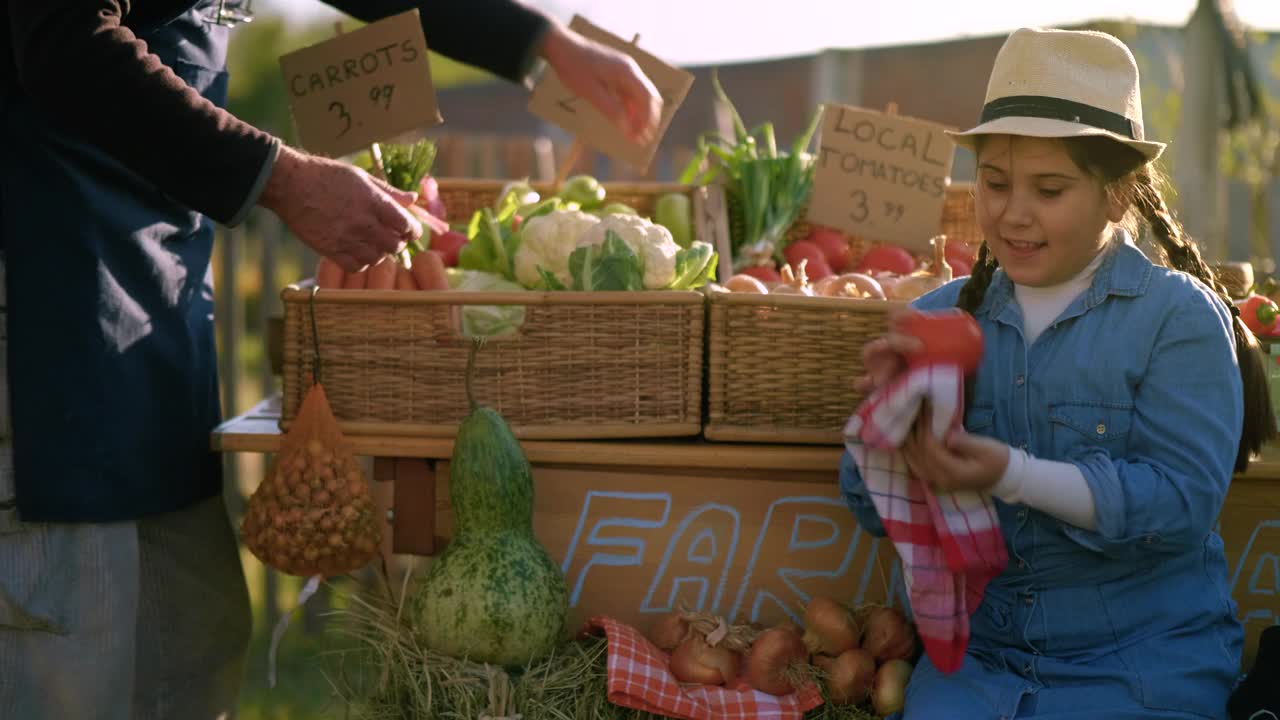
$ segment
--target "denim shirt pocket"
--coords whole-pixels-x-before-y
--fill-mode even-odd
[[[1095,402],[1064,402],[1050,405],[1048,417],[1051,433],[1052,459],[1068,459],[1081,451],[1095,448],[1105,450],[1112,457],[1120,457],[1125,453],[1133,419],[1134,407],[1130,404]]]

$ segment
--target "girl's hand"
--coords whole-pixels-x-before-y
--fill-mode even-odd
[[[1009,446],[997,440],[968,433],[960,427],[943,440],[935,437],[929,430],[927,419],[929,415],[927,406],[922,409],[918,420],[903,445],[902,452],[909,468],[916,477],[929,483],[932,489],[943,492],[968,490],[973,491],[988,491],[1001,479],[1007,466],[1010,452]]]
[[[901,318],[914,311],[904,310],[890,316],[890,333],[867,343],[863,346],[862,358],[865,374],[856,379],[855,386],[858,391],[865,395],[875,392],[889,383],[891,379],[906,367],[906,356],[924,349],[919,338],[899,332]]]

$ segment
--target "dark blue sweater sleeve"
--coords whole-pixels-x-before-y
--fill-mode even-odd
[[[527,75],[537,47],[552,21],[538,10],[512,0],[325,0],[327,4],[360,20],[369,22],[416,8],[420,13],[428,48],[454,60],[483,69],[512,82],[521,82]]]

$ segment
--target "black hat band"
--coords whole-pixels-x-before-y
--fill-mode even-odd
[[[1135,140],[1139,140],[1140,126],[1125,116],[1097,107],[1060,98],[1045,96],[1011,96],[993,100],[985,105],[981,115],[980,124],[1007,117],[1033,117],[1058,120],[1087,125]]]

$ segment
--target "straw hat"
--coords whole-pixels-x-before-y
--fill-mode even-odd
[[[1119,39],[1101,32],[1023,28],[1011,34],[997,55],[988,85],[984,107],[978,125],[968,131],[947,133],[960,144],[973,150],[974,135],[1003,134],[1055,138],[1104,135],[1133,148],[1149,160],[1158,158],[1166,145],[1144,139],[1138,67],[1130,50]]]

